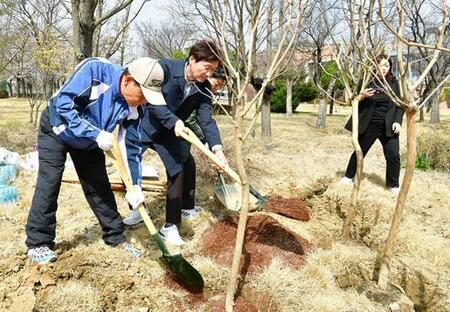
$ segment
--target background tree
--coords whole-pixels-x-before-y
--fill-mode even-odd
[[[412,0],[404,3],[405,17],[405,31],[410,33],[404,35],[412,41],[426,45],[432,44],[438,35],[438,27],[440,26],[439,15],[439,1],[417,0]],[[425,99],[429,95],[450,72],[450,53],[442,53],[430,71],[424,82],[424,86],[418,88],[418,95]],[[434,49],[421,46],[412,47],[408,47],[408,53],[420,59],[412,64],[408,64],[408,68],[414,67],[416,73],[420,73],[432,60]],[[441,88],[433,94],[427,106],[430,111],[430,123],[440,123],[439,106],[439,98]],[[450,46],[450,26],[447,24],[447,31],[444,39],[443,46]]]
[[[73,45],[76,63],[79,62],[85,58],[93,56],[94,46],[94,32],[100,34],[102,25],[115,15],[130,6],[135,0],[123,0],[116,4],[105,12],[103,7],[104,1],[90,0],[71,0],[69,5],[66,0],[61,0],[67,11],[71,13],[72,21]],[[143,0],[141,7],[150,0]]]
[[[312,56],[313,62],[313,80],[319,91],[319,105],[316,124],[317,129],[326,127],[326,118],[328,98],[327,96],[334,87],[335,79],[330,79],[326,87],[322,85],[322,78],[323,68],[326,64],[331,59],[333,54],[331,50],[338,47],[330,44],[331,35],[337,28],[342,20],[339,10],[336,10],[336,1],[330,1],[322,0],[314,3],[312,13],[310,17],[310,21],[299,39],[300,47],[301,51]]]
[[[155,58],[168,58],[178,56],[179,58],[179,53],[187,48],[189,44],[193,42],[192,31],[187,25],[170,20],[156,25],[150,21],[142,23],[137,27],[138,33],[143,42],[143,46],[146,55]]]
[[[8,69],[17,77],[18,93],[20,95],[20,89],[28,99],[30,107],[30,123],[36,124],[39,109],[43,102],[50,97],[59,86],[65,75],[67,70],[67,61],[63,59],[64,54],[68,54],[65,38],[61,36],[60,32],[56,31],[57,25],[63,28],[66,17],[58,0],[52,0],[48,1],[40,0],[29,0],[31,1],[9,2],[8,6],[9,12],[12,17],[12,23],[14,31],[25,35],[22,43],[17,46],[19,48],[15,60]]]

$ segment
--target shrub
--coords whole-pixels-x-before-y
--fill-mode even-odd
[[[293,85],[292,96],[292,100],[293,110],[296,109],[300,102],[307,102],[313,100],[317,97],[317,90],[313,82],[301,82]],[[271,95],[270,99],[271,107],[271,112],[282,113],[286,113],[286,106],[287,90],[286,81],[283,79],[279,79],[275,81],[275,85],[276,89]]]
[[[446,100],[448,104],[449,101],[450,103],[450,87],[443,89],[442,96],[444,101],[445,100]]]
[[[417,149],[416,168],[420,170],[433,170],[446,172],[450,172],[450,138],[448,135],[433,133],[428,133],[419,136],[417,140]],[[406,154],[405,157],[406,160]]]

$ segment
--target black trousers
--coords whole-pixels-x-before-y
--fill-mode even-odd
[[[114,196],[111,190],[105,166],[105,157],[103,151],[98,148],[91,150],[77,150],[64,145],[56,136],[50,127],[48,109],[42,113],[38,138],[39,168],[36,186],[26,226],[26,244],[28,248],[43,246],[53,248],[55,239],[57,202],[67,153],[71,155],[77,173],[85,196],[90,206],[98,220],[103,230],[103,238],[106,244],[115,245],[125,242],[124,225],[118,212]]]
[[[195,161],[191,154],[183,165],[183,170],[177,174],[171,177],[167,174],[166,211],[166,223],[170,223],[177,224],[181,222],[181,209],[193,209],[195,200],[196,174],[195,176],[196,168]]]
[[[370,123],[366,132],[358,137],[358,140],[364,156],[365,156],[371,147],[377,139],[381,142],[387,165],[386,166],[386,187],[399,187],[400,163],[399,144],[399,140],[398,136],[388,137],[385,134],[385,126],[376,124]],[[352,179],[356,173],[356,153],[354,152],[351,156],[346,171],[345,176]]]

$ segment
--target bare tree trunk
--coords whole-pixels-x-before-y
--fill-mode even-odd
[[[319,105],[317,118],[316,123],[316,128],[322,129],[325,128],[326,124],[327,105],[327,101],[325,97],[321,96],[319,101]]]
[[[333,115],[334,111],[334,105],[335,103],[333,99],[331,99],[329,103],[329,115]]]
[[[409,110],[406,112],[407,118],[407,161],[405,173],[399,194],[398,196],[390,230],[384,249],[378,280],[378,285],[384,289],[386,289],[388,283],[390,271],[390,264],[392,256],[392,251],[395,245],[398,233],[405,202],[413,176],[415,167],[416,155],[416,131],[415,118],[416,110]]]
[[[270,140],[271,136],[271,125],[270,104],[269,97],[263,96],[261,112],[261,135],[264,140]],[[273,15],[273,0],[269,0],[266,4],[268,8],[267,19],[267,61],[269,65],[272,61],[272,56],[273,40],[272,35],[273,23],[272,19]]]
[[[37,126],[37,124],[38,118],[39,110],[41,102],[37,105],[36,106],[34,112],[34,116],[33,125],[36,129]]]
[[[293,113],[292,98],[293,80],[291,79],[287,79],[286,84],[287,89],[286,100],[286,115],[289,117],[291,117]]]
[[[242,152],[243,141],[239,139],[242,135],[241,131],[243,123],[243,118],[241,115],[244,105],[241,98],[236,102],[236,125],[234,138],[236,163],[241,180],[242,192],[242,205],[241,207],[234,251],[229,283],[227,289],[225,302],[226,312],[233,312],[234,298],[238,284],[238,279],[240,263],[245,236],[246,225],[248,216],[249,200],[249,186],[243,160],[244,156]]]
[[[270,102],[269,97],[265,96],[264,95],[262,100],[261,115],[261,132],[262,138],[266,140],[270,140],[271,138],[271,121],[270,106]]]
[[[122,35],[122,39],[120,43],[120,64],[124,66],[125,60],[126,41],[126,40],[128,32],[129,31],[125,30],[124,31]],[[126,12],[125,16],[123,20],[123,28],[124,26],[125,28],[129,18],[131,7],[130,5],[126,10]]]
[[[420,109],[419,122],[423,122],[424,120],[424,109],[422,106]]]
[[[435,92],[433,96],[432,97],[431,107],[430,118],[430,123],[433,124],[440,123],[439,98],[439,93],[441,92]]]
[[[21,86],[21,78],[16,78],[17,84],[16,89],[17,87],[17,97],[20,98],[22,97]]]
[[[14,95],[12,83],[12,80],[8,80],[7,83],[9,95],[9,97],[13,97]]]
[[[352,143],[355,150],[357,162],[357,167],[356,174],[354,178],[353,188],[351,198],[351,205],[349,208],[346,219],[343,226],[342,233],[342,237],[345,239],[349,239],[351,230],[351,226],[353,222],[357,208],[359,191],[362,178],[363,174],[363,155],[361,147],[358,140],[359,128],[358,112],[359,100],[359,96],[352,100]]]
[[[92,56],[99,56],[99,48],[100,44],[101,32],[102,25],[99,25],[95,30],[93,34],[93,47]],[[104,0],[98,0],[97,6],[96,8],[95,17],[97,20],[101,19],[101,18],[103,14],[103,8]]]
[[[32,124],[33,124],[34,110],[34,104],[30,104],[29,119],[29,123]],[[33,101],[32,99],[31,101]]]
[[[320,93],[320,97],[318,113],[316,124],[316,128],[322,129],[325,128],[326,124],[326,118],[327,110],[328,98],[326,93],[328,93],[329,95],[334,88],[334,87],[336,80],[334,77],[333,79],[331,79],[326,92],[321,91]],[[318,78],[318,82],[320,86],[320,78]]]

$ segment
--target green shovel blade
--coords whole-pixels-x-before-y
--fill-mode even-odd
[[[187,289],[193,292],[202,292],[204,287],[204,282],[202,277],[200,273],[188,262],[181,256],[181,254],[170,256],[163,254],[160,258],[169,268],[169,269],[182,284],[186,286]]]
[[[202,292],[204,287],[204,281],[201,275],[188,261],[183,258],[181,254],[170,255],[166,247],[159,234],[155,234],[151,236],[156,242],[159,248],[162,252],[160,259],[168,268],[179,281],[189,290],[196,292]]]

